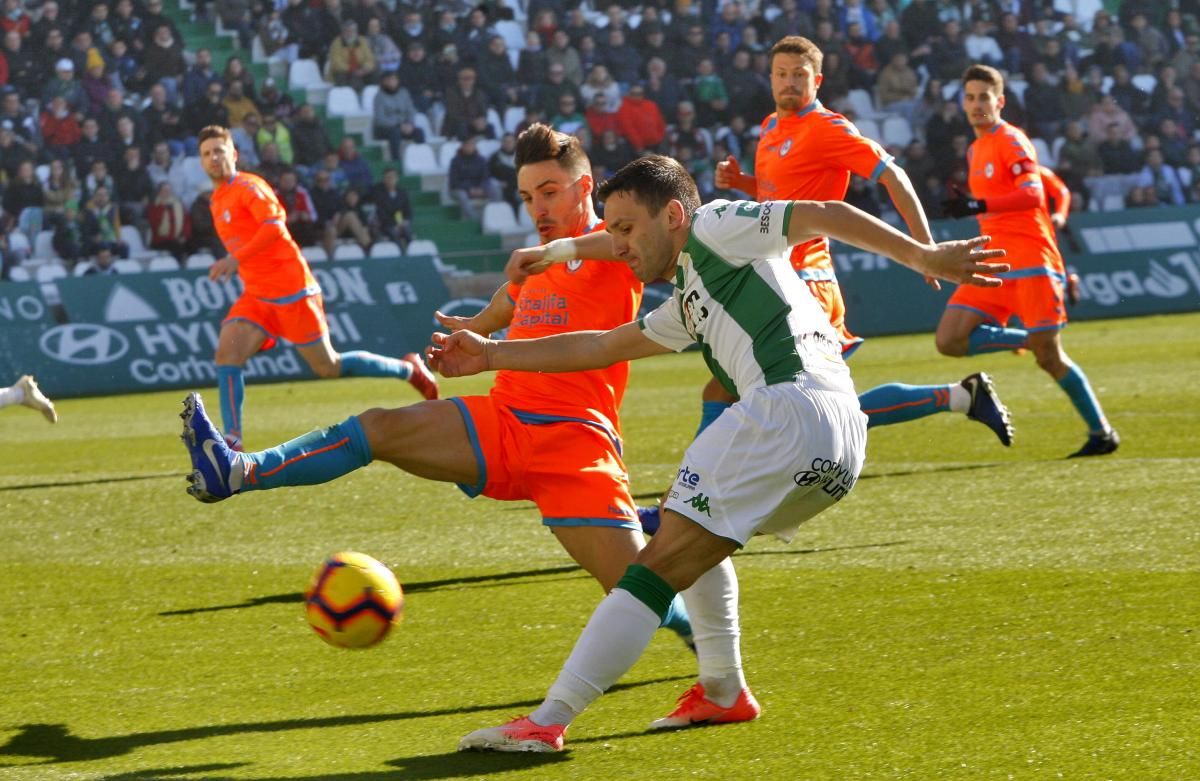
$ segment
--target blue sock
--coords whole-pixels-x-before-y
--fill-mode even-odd
[[[412,375],[412,366],[406,361],[365,351],[351,351],[340,354],[341,366],[341,377],[392,377],[406,380]]]
[[[269,489],[287,486],[313,485],[331,481],[370,463],[372,457],[365,433],[357,417],[353,416],[342,423],[314,431],[271,449],[242,455],[242,459],[250,464],[240,491]]]
[[[994,352],[1012,351],[1026,346],[1028,335],[1027,330],[980,324],[970,333],[967,355],[975,355]]]
[[[242,412],[245,389],[244,372],[241,366],[217,365],[216,372],[219,395],[219,401],[224,433],[226,437],[235,438],[240,441],[242,432]]]
[[[1087,424],[1091,433],[1103,433],[1109,429],[1105,416],[1085,374],[1077,365],[1070,363],[1066,375],[1058,381],[1060,386],[1066,393],[1081,416]]]
[[[666,615],[659,626],[667,628],[686,639],[690,639],[693,633],[689,617],[681,595],[676,594],[671,602]]]
[[[918,419],[939,412],[950,411],[950,385],[918,386],[896,383],[878,386],[858,396],[863,413],[868,416],[868,427],[895,424]]]
[[[713,422],[721,415],[723,411],[729,408],[732,404],[728,402],[716,401],[702,401],[702,416],[695,436],[697,437]]]

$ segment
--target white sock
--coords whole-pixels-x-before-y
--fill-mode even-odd
[[[530,716],[531,720],[540,725],[560,724],[567,725],[620,678],[640,657],[658,629],[661,619],[648,606],[628,592],[619,588],[614,590],[600,602],[543,702]]]
[[[0,389],[0,408],[16,404],[21,404],[24,400],[24,392],[22,388],[16,385],[11,386],[11,387]]]
[[[959,383],[950,384],[949,399],[949,407],[951,411],[966,413],[970,410],[971,395],[969,391]]]
[[[727,558],[703,575],[689,588],[682,593],[693,628],[699,665],[699,679],[704,688],[708,699],[724,707],[732,706],[746,684],[742,669],[740,650],[740,628],[738,616],[738,582],[731,559]]]

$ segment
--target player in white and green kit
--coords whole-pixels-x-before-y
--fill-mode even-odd
[[[530,371],[574,371],[679,350],[698,342],[713,373],[740,399],[688,447],[664,508],[661,527],[593,615],[544,702],[530,716],[465,736],[459,749],[554,751],[562,748],[566,726],[638,660],[675,595],[684,591],[703,668],[707,638],[696,625],[695,601],[728,601],[731,595],[703,587],[732,553],[760,532],[788,539],[799,524],[843,498],[852,487],[863,465],[867,425],[832,327],[786,259],[788,247],[815,236],[829,236],[890,257],[926,275],[962,284],[996,286],[1007,265],[989,262],[1004,252],[980,250],[987,237],[927,246],[842,202],[715,202],[701,207],[695,184],[682,166],[670,158],[652,155],[627,164],[598,191],[606,206],[606,234],[548,243],[537,253],[523,255],[510,277],[539,271],[551,263],[582,256],[623,260],[641,280],[674,279],[675,295],[642,320],[604,332],[580,332],[514,342],[495,342],[466,331],[436,335],[429,356],[433,366],[450,378],[500,368]],[[752,719],[759,709],[745,687],[717,702],[698,684],[683,698],[675,712],[651,726],[668,727]],[[698,605],[701,614],[730,615],[727,605]]]

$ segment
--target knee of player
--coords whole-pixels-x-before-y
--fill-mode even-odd
[[[311,367],[316,375],[320,378],[325,379],[335,378],[341,376],[341,367],[340,363],[331,363],[312,363]]]
[[[935,336],[935,345],[938,352],[943,355],[950,357],[962,357],[966,355],[969,347],[969,338],[965,337],[961,337],[955,334],[947,334],[939,332]]]

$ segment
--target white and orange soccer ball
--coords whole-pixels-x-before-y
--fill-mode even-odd
[[[328,643],[341,648],[366,648],[381,642],[403,615],[403,592],[395,576],[384,564],[365,554],[353,552],[341,552],[330,556],[318,569],[305,595],[306,618],[312,629]]]

